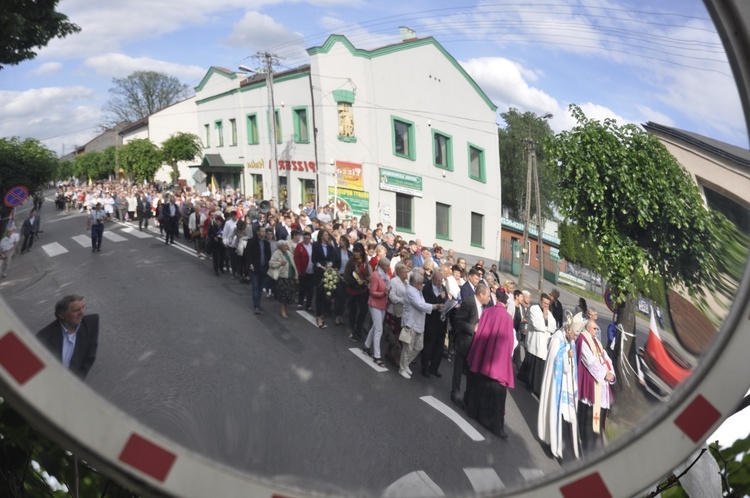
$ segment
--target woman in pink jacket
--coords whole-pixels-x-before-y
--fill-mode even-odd
[[[380,344],[383,330],[383,326],[388,299],[387,300],[389,279],[390,260],[385,257],[381,257],[378,262],[377,270],[373,272],[370,278],[368,305],[372,320],[372,325],[367,336],[363,350],[368,354],[374,357],[374,362],[379,366],[385,366],[381,358],[381,351]]]

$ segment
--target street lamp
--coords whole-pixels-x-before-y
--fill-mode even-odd
[[[534,147],[535,143],[531,136],[531,125],[533,121],[549,119],[553,117],[553,113],[547,113],[542,116],[536,118],[528,123],[528,138],[524,140],[527,144],[527,170],[526,195],[525,218],[522,245],[522,263],[517,287],[522,288],[523,282],[528,239],[528,233],[531,203],[531,195],[532,175],[534,184],[536,199],[537,227],[537,241],[539,256],[539,272],[538,289],[541,294],[542,290],[544,266],[543,251],[543,235],[541,223],[541,207],[538,172]]]

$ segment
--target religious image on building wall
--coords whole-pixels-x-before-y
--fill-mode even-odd
[[[354,136],[354,124],[353,120],[352,107],[351,103],[345,102],[339,102],[338,105],[339,127],[339,136],[352,137]]]

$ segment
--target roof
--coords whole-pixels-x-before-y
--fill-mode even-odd
[[[119,131],[120,135],[136,130],[140,128],[147,127],[149,121],[148,116],[136,121],[126,126]]]
[[[705,151],[718,155],[746,168],[750,168],[750,150],[692,132],[670,127],[649,121],[642,126],[649,132],[658,132],[679,139],[696,147]]]
[[[199,85],[194,88],[195,92],[201,91],[204,86],[208,81],[212,75],[217,74],[221,75],[227,78],[232,80],[238,77],[236,73],[225,68],[216,66],[212,66],[204,76]]]
[[[340,43],[344,45],[354,57],[362,57],[370,59],[409,49],[430,45],[434,46],[439,52],[441,52],[474,89],[490,108],[493,112],[497,110],[497,106],[491,101],[487,95],[448,51],[438,42],[433,37],[417,38],[407,40],[375,49],[369,50],[355,48],[352,44],[345,36],[334,34],[327,39],[322,46],[312,47],[307,49],[308,55],[327,54],[336,43]]]

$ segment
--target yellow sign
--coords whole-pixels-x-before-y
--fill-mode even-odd
[[[362,171],[362,165],[360,164],[346,162],[340,161],[336,161],[337,183],[339,188],[349,189],[359,191],[364,191]]]

